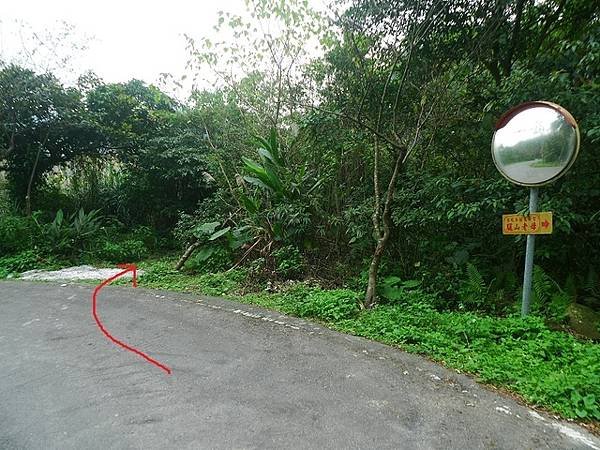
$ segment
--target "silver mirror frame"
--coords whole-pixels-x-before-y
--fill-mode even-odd
[[[578,125],[573,116],[564,108],[554,103],[546,101],[533,101],[523,103],[510,109],[501,116],[496,123],[494,129],[494,134],[491,145],[492,158],[496,167],[503,177],[512,183],[517,185],[529,187],[534,187],[547,185],[555,181],[566,173],[571,167],[578,156],[580,145],[580,133]],[[515,180],[507,176],[496,159],[494,148],[494,144],[497,131],[501,129],[515,116],[521,112],[534,107],[544,107],[552,109],[556,111],[575,129],[576,137],[576,141],[575,148],[568,162],[563,169],[551,178],[542,182],[534,183],[527,183]]]

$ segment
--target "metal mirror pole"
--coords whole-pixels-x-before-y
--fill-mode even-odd
[[[533,264],[535,244],[535,235],[531,234],[527,235],[524,273],[523,290],[521,316],[524,317],[528,315],[530,308],[530,302],[532,283]],[[539,191],[537,187],[532,187],[530,190],[529,207],[529,214],[537,212]]]

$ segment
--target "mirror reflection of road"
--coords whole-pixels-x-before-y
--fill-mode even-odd
[[[541,159],[536,159],[536,160],[520,162],[504,166],[504,169],[509,177],[516,180],[527,180],[528,183],[533,183],[542,182],[556,176],[561,170],[563,166],[559,163],[555,166],[549,166],[545,167]],[[541,165],[536,167],[537,164]]]
[[[202,299],[196,296],[110,286],[101,291],[98,309],[104,325],[116,336],[150,354],[174,369],[170,376],[138,357],[117,347],[100,333],[91,316],[91,286],[2,281],[0,289],[0,449],[164,449],[245,448],[468,449],[501,448],[600,449],[600,441],[581,428],[539,416],[511,399],[477,385],[472,379],[446,369],[423,358],[359,338],[337,333],[316,325],[249,306],[218,299]]]

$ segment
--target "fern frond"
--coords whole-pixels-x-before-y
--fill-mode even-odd
[[[467,267],[467,282],[469,289],[475,292],[485,292],[486,288],[485,282],[482,275],[474,265],[468,262]]]
[[[533,275],[532,282],[533,288],[536,298],[537,303],[540,305],[545,304],[549,302],[552,291],[553,284],[555,284],[551,278],[547,275],[541,267],[535,266],[533,270]]]

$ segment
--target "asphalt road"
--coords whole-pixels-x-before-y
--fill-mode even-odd
[[[316,325],[257,308],[217,299],[123,287],[104,288],[99,298],[99,313],[108,331],[172,368],[172,376],[108,341],[91,319],[91,286],[0,281],[0,449],[243,448],[284,448],[523,449],[600,449],[600,441],[580,428],[544,417],[462,376],[417,356],[362,339],[333,332]]]
[[[541,183],[554,177],[564,168],[560,165],[554,166],[532,167],[532,164],[541,163],[543,159],[538,159],[533,161],[528,161],[506,165],[504,169],[510,177],[516,180],[527,180],[531,183]]]

